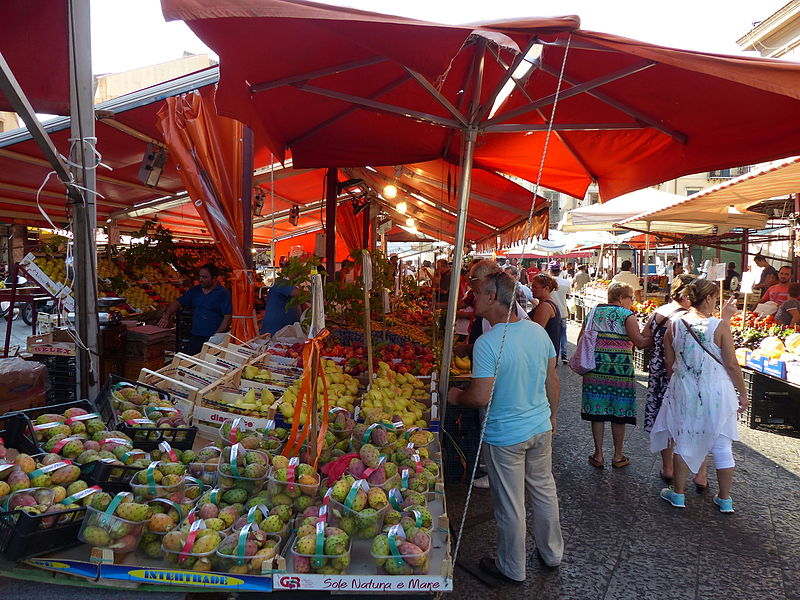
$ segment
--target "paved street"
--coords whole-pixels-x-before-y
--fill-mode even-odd
[[[660,458],[649,453],[649,439],[641,427],[629,428],[625,452],[632,464],[625,469],[610,469],[611,443],[609,432],[606,436],[607,469],[597,470],[586,462],[593,449],[589,424],[579,420],[581,379],[565,366],[559,368],[562,390],[558,433],[554,440],[554,464],[566,547],[563,564],[556,572],[545,572],[536,559],[533,541],[529,540],[528,579],[524,586],[491,590],[461,568],[456,569],[454,598],[521,598],[587,600],[655,599],[800,600],[800,438],[740,428],[741,442],[733,444],[737,466],[733,492],[736,514],[721,515],[711,501],[716,489],[714,470],[710,470],[711,489],[701,496],[689,487],[686,510],[675,509],[657,497],[663,484],[659,477]],[[474,491],[459,563],[469,565],[493,551],[494,525],[488,491]],[[458,525],[466,485],[456,483],[448,489],[449,512],[453,522]],[[640,423],[642,423],[646,377],[639,378]],[[578,328],[571,324],[570,339],[574,342]]]
[[[580,378],[561,365],[562,391],[558,433],[554,441],[554,468],[558,487],[566,549],[563,565],[555,572],[545,572],[535,557],[533,541],[529,540],[528,579],[524,586],[489,589],[463,568],[456,567],[453,598],[573,600],[758,600],[800,600],[800,438],[740,428],[741,442],[733,445],[737,466],[733,493],[737,513],[722,516],[710,501],[716,488],[713,469],[710,473],[711,490],[702,496],[689,489],[686,510],[676,510],[658,498],[660,460],[649,452],[648,438],[640,427],[629,429],[626,451],[632,462],[628,468],[597,470],[586,463],[592,447],[589,425],[579,419]],[[459,562],[469,567],[494,550],[495,525],[488,491],[476,490],[473,494]],[[0,579],[0,596],[9,600],[40,597],[37,585]],[[448,485],[448,511],[454,527],[458,527],[466,491],[465,483]],[[57,594],[65,600],[108,597],[107,591],[60,587]],[[184,594],[113,593],[120,600],[146,597],[179,600]],[[327,594],[287,592],[275,595],[290,598],[320,598]],[[607,434],[606,457],[611,457],[611,440]],[[644,385],[639,387],[643,410]],[[573,343],[577,330],[570,330]]]

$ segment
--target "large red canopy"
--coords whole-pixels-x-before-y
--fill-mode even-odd
[[[800,143],[800,65],[778,60],[725,56],[668,48],[606,34],[580,30],[578,17],[531,19],[471,26],[449,26],[294,0],[161,0],[166,19],[183,19],[221,58],[221,80],[217,100],[220,112],[252,125],[279,157],[290,148],[296,167],[391,165],[418,163],[440,158],[459,163],[462,130],[471,126],[479,129],[474,165],[536,181],[561,70],[563,77],[541,184],[580,198],[591,181],[598,181],[603,200],[686,174],[784,157],[796,153]],[[490,110],[509,73],[527,56],[532,66],[494,116]]]
[[[36,112],[63,115],[69,114],[70,103],[69,80],[67,0],[5,0],[0,6],[3,18],[0,27],[0,51],[10,67],[22,90]],[[14,112],[13,108],[4,96],[0,93],[0,110]]]

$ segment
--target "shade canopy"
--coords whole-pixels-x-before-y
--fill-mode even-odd
[[[643,229],[649,221],[655,230],[661,223],[684,223],[687,227],[717,225],[719,229],[725,228],[744,227],[759,229],[765,226],[768,215],[747,210],[766,199],[800,192],[800,158],[796,157],[751,172],[709,188],[665,206],[652,209],[620,222],[625,228]],[[663,232],[669,229],[656,229]]]
[[[602,33],[580,30],[578,17],[534,18],[466,26],[443,25],[296,0],[161,0],[166,19],[181,19],[220,56],[221,76],[218,105],[221,112],[252,125],[278,156],[291,149],[296,167],[354,166],[412,164],[441,158],[458,165],[463,129],[478,128],[474,165],[536,181],[554,101],[559,97],[541,183],[545,186],[581,198],[592,180],[599,183],[601,198],[608,199],[682,175],[790,156],[800,147],[800,85],[800,65],[784,61],[720,55],[668,48]],[[516,69],[516,86],[503,103],[496,101]]]
[[[3,18],[0,27],[0,52],[10,67],[22,90],[36,112],[60,115],[68,115],[70,107],[68,34],[68,0],[5,0],[0,6]],[[14,112],[13,108],[4,95],[0,93],[0,110]]]
[[[622,221],[641,214],[644,208],[651,209],[667,207],[685,198],[685,197],[652,188],[645,188],[618,197],[604,203],[595,204],[574,209],[566,212],[558,225],[558,229],[564,232],[595,231],[608,231],[619,230],[618,224]]]

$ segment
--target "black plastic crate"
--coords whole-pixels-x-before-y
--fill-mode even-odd
[[[45,452],[42,442],[37,441],[34,435],[33,422],[41,415],[50,413],[60,414],[70,408],[81,408],[91,413],[96,411],[92,404],[86,399],[21,410],[7,416],[6,429],[9,438],[13,439],[18,450],[29,454],[36,454]]]
[[[132,427],[119,419],[113,404],[112,390],[120,383],[127,384],[155,392],[162,398],[171,401],[170,395],[159,388],[111,374],[108,378],[97,397],[96,403],[103,419],[109,428],[123,432],[132,439],[135,447],[144,450],[152,450],[157,448],[160,443],[166,441],[175,449],[192,449],[197,432],[196,427],[181,428],[163,427],[151,429],[144,429]]]
[[[633,351],[634,365],[635,369],[644,372],[649,372],[649,366],[653,353],[652,349],[644,349],[634,348]]]
[[[8,561],[19,561],[34,556],[45,554],[79,545],[78,534],[87,508],[83,507],[74,509],[33,515],[28,514],[23,511],[0,512],[0,552]]]
[[[750,407],[752,425],[790,425],[796,428],[800,426],[800,400],[788,390],[779,390],[765,391]]]
[[[114,464],[101,460],[97,460],[85,464],[81,466],[81,477],[89,486],[98,485],[106,492],[113,495],[120,492],[131,492],[130,483],[132,476],[141,469],[138,467]]]
[[[446,482],[467,481],[471,474],[478,451],[478,442],[480,431],[480,418],[478,409],[453,406],[448,405],[443,426],[444,432],[441,437],[444,478]]]

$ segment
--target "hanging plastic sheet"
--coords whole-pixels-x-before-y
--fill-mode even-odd
[[[214,106],[214,89],[204,87],[201,91],[167,98],[165,106],[159,111],[157,125],[163,135],[171,156],[177,163],[181,179],[196,208],[232,271],[231,281],[233,306],[232,334],[239,339],[248,340],[256,336],[257,330],[254,315],[253,291],[254,287],[253,274],[247,267],[243,254],[244,222],[240,192],[242,179],[242,144],[243,126],[240,122],[219,116]]]

